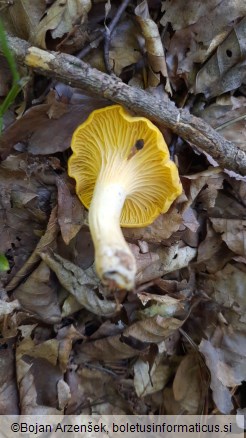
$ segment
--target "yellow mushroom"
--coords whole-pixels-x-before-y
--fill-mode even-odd
[[[129,290],[134,289],[136,270],[136,264],[135,259],[121,231],[121,227],[141,227],[149,225],[159,214],[167,211],[172,203],[182,193],[182,188],[179,178],[177,167],[170,159],[168,148],[159,129],[146,118],[130,116],[120,105],[113,105],[105,108],[93,111],[85,122],[79,126],[73,134],[71,146],[73,153],[68,162],[68,174],[76,180],[76,193],[81,201],[89,211],[89,225],[95,249],[95,264],[98,275],[104,284],[109,286]]]

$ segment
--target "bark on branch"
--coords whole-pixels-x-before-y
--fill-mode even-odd
[[[171,129],[175,133],[191,144],[196,146],[213,157],[219,164],[223,168],[232,170],[242,175],[246,175],[246,153],[236,147],[232,142],[228,141],[203,120],[192,115],[186,110],[180,110],[170,101],[164,102],[151,95],[152,94],[137,88],[126,85],[117,78],[103,73],[91,67],[87,64],[73,56],[61,53],[45,51],[32,46],[25,41],[18,38],[8,36],[8,43],[18,62],[31,68],[45,76],[52,77],[75,87],[87,90],[93,93],[104,97],[122,105],[134,111],[139,115],[145,116],[158,124]]]

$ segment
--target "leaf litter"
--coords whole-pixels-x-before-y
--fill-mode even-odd
[[[137,285],[132,293],[119,292],[111,293],[101,285],[95,273],[93,248],[88,228],[88,214],[76,196],[74,182],[67,175],[67,162],[73,130],[95,109],[110,105],[109,101],[33,73],[28,83],[29,90],[22,93],[4,116],[4,130],[0,140],[0,309],[1,341],[0,414],[76,414],[80,413],[135,414],[162,413],[166,414],[235,413],[246,409],[242,383],[245,379],[245,311],[246,257],[245,253],[246,179],[222,169],[170,132],[166,133],[171,153],[179,168],[184,192],[165,215],[160,215],[149,227],[123,230],[137,261]],[[186,107],[193,113],[206,120],[224,136],[245,151],[245,2],[187,1],[185,12],[179,0],[168,2],[130,2],[118,19],[110,37],[108,55],[104,45],[105,23],[110,23],[117,14],[118,4],[112,0],[110,9],[105,2],[75,1],[32,2],[31,9],[24,0],[3,7],[2,16],[5,28],[11,34],[28,40],[40,47],[77,54],[92,66],[107,72],[107,66],[126,83],[146,89],[163,99],[169,94],[177,106]],[[11,81],[8,64],[0,62],[1,100],[7,95]]]

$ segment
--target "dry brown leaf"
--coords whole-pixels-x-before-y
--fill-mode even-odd
[[[167,338],[182,326],[183,322],[175,318],[165,318],[158,315],[153,317],[147,318],[141,321],[137,321],[130,326],[124,330],[123,334],[124,338],[130,337],[138,340],[145,343],[157,343],[161,342]]]
[[[143,310],[141,310],[137,313],[143,317],[150,317],[158,315],[165,317],[176,316],[174,315],[184,310],[184,303],[180,300],[174,298],[167,295],[158,295],[145,292],[140,292],[142,293],[138,293],[138,296],[144,306],[150,301],[155,303]]]
[[[136,261],[137,267],[137,272],[139,273],[145,269],[146,267],[150,266],[159,260],[159,256],[155,253],[154,252],[150,252],[144,253],[140,252],[139,244],[139,246],[133,244],[129,244],[129,246],[131,250],[134,255]]]
[[[100,299],[94,290],[99,286],[99,281],[98,279],[91,269],[87,270],[82,269],[65,259],[54,253],[50,256],[47,252],[40,255],[45,262],[56,274],[59,281],[64,288],[75,297],[78,302],[91,312],[103,316],[112,316],[120,310],[115,302],[110,301],[106,299]]]
[[[54,339],[49,340],[40,344],[35,344],[35,342],[31,337],[35,326],[22,326],[21,328],[23,339],[16,348],[16,369],[20,398],[21,414],[57,414],[63,412],[56,409],[57,403],[57,383],[62,377],[61,372],[56,364],[58,359],[58,342]],[[49,391],[45,390],[48,386]]]
[[[200,172],[196,174],[190,175],[183,177],[186,180],[190,181],[188,197],[188,203],[183,206],[185,210],[197,197],[199,202],[201,202],[204,209],[208,209],[214,207],[218,195],[218,191],[222,188],[225,176],[222,172],[220,168],[213,168],[211,167],[205,171]]]
[[[168,415],[176,415],[183,414],[183,411],[179,403],[175,400],[172,388],[166,387],[163,392],[163,405],[165,409],[165,414]]]
[[[169,366],[162,363],[159,356],[157,356],[152,366],[147,362],[145,362],[141,359],[138,359],[134,366],[134,384],[138,397],[145,397],[146,395],[154,393],[163,389],[166,384],[171,376],[172,372]]]
[[[244,315],[246,306],[245,294],[244,287],[246,283],[246,273],[240,269],[240,264],[233,265],[229,263],[221,270],[215,273],[216,274],[206,276],[206,284],[205,289],[208,293],[210,292],[217,303],[229,309],[232,309],[241,315]]]
[[[179,249],[179,243],[170,247],[166,247],[162,246],[156,249],[156,253],[159,257],[159,260],[156,261],[142,271],[137,274],[136,279],[137,284],[141,284],[161,277],[166,274],[188,266],[191,261],[196,257],[197,250],[188,246],[183,247]]]
[[[220,134],[224,136],[227,140],[231,141],[235,144],[241,149],[246,150],[246,131],[245,127],[246,120],[245,116],[246,112],[246,98],[242,96],[237,97],[229,95],[225,95],[217,98],[215,103],[213,103],[201,111],[199,111],[195,114],[205,119],[209,124],[218,130]]]
[[[23,116],[10,125],[3,133],[0,139],[0,152],[6,154],[16,143],[28,138],[28,152],[35,155],[44,155],[51,154],[68,149],[70,145],[72,135],[77,126],[84,121],[94,109],[100,108],[105,106],[109,103],[105,99],[92,97],[84,93],[79,93],[75,90],[69,87],[64,89],[59,83],[56,87],[56,93],[51,92],[52,100],[48,95],[47,99],[48,103],[44,103],[36,106],[33,106],[25,112]],[[63,100],[69,101],[69,104],[63,102]]]
[[[178,211],[177,207],[173,205],[167,213],[158,216],[158,217],[153,223],[146,227],[142,228],[127,228],[123,229],[124,236],[128,239],[132,240],[143,240],[147,242],[155,243],[159,243],[170,238],[170,236],[178,230],[182,222],[182,215]]]
[[[198,255],[197,259],[198,269],[196,270],[202,271],[206,270],[210,273],[215,273],[221,270],[225,266],[227,262],[231,260],[234,254],[227,247],[222,241],[221,236],[215,232],[209,221],[207,223],[207,233],[205,238],[200,244],[198,250]]]
[[[165,88],[168,93],[172,94],[171,86],[170,86],[167,69],[163,46],[159,32],[158,27],[154,20],[150,17],[148,3],[146,0],[143,0],[135,9],[135,13],[145,39],[145,43],[147,52],[149,65],[148,86],[152,87],[156,87],[160,82],[160,73],[166,80],[166,84]]]
[[[69,386],[63,379],[60,379],[57,384],[58,402],[59,410],[64,410],[64,408],[68,405],[69,401],[71,398],[71,394]]]
[[[53,280],[52,282],[50,270],[44,262],[41,262],[24,283],[23,283],[15,290],[14,295],[19,301],[22,307],[35,315],[39,319],[50,324],[58,323],[61,319],[61,314],[57,296],[57,286]]]
[[[83,344],[77,347],[77,351],[78,355],[76,359],[76,363],[83,363],[87,358],[101,360],[105,361],[112,362],[133,357],[139,355],[139,350],[133,348],[128,345],[121,340],[121,335],[115,335],[117,336],[112,336]]]
[[[201,397],[202,393],[201,388],[202,383],[201,381],[200,366],[196,356],[193,354],[187,354],[181,362],[178,368],[174,379],[173,386],[173,391],[175,400],[178,401],[182,408],[186,411],[188,415],[195,415],[199,413],[199,408],[201,408]]]
[[[230,414],[232,409],[233,409],[233,405],[231,399],[231,395],[229,389],[223,385],[220,381],[217,376],[217,370],[218,364],[217,359],[216,350],[209,341],[203,339],[199,347],[200,352],[204,355],[207,366],[209,368],[211,376],[211,384],[210,384],[213,394],[213,398],[216,405],[219,410],[222,414]]]
[[[47,172],[47,176],[51,176],[51,169],[48,169],[49,165],[47,160],[46,165],[42,166],[38,158],[29,157],[25,154],[10,155],[6,160],[2,161],[0,168],[0,245],[1,251],[8,255],[9,259],[12,260],[11,267],[11,272],[7,273],[4,279],[4,285],[11,279],[22,266],[33,251],[40,237],[44,231],[50,211],[50,199],[55,193],[55,186],[46,186],[36,178],[37,172],[40,176],[42,170]]]
[[[67,379],[71,392],[71,397],[66,410],[66,414],[91,414],[94,408],[99,415],[99,408],[104,405],[105,411],[100,413],[108,415],[112,413],[117,414],[126,412],[121,410],[122,403],[122,399],[119,394],[114,389],[116,381],[112,373],[105,372],[105,368],[96,367],[86,368],[81,366],[77,371],[69,370],[67,374]]]
[[[33,39],[33,43],[40,47],[45,49],[47,48],[46,41],[46,35],[49,31],[53,39],[53,40],[64,37],[64,35],[70,33],[76,24],[80,24],[84,23],[87,18],[87,14],[91,7],[91,0],[56,0],[46,12],[44,16],[36,28],[35,35]]]
[[[225,40],[219,45],[215,54],[209,59],[198,73],[196,77],[195,92],[198,93],[204,93],[208,97],[213,97],[229,91],[234,90],[239,87],[245,78],[245,69],[246,65],[245,54],[246,24],[246,18],[243,18],[240,22],[236,24]]]
[[[59,361],[60,369],[65,373],[67,369],[74,340],[75,341],[81,339],[81,334],[77,331],[73,325],[69,325],[71,326],[66,326],[61,328],[58,333],[57,335],[57,339],[59,342]]]
[[[183,268],[188,266],[191,261],[196,257],[197,249],[186,246],[180,248],[178,243],[169,248],[161,247],[157,248],[157,254],[159,255],[160,259],[162,265],[161,268],[164,274]]]
[[[32,0],[31,2],[28,0],[17,0],[19,1],[8,2],[7,7],[1,11],[1,17],[3,21],[5,29],[11,34],[20,38],[27,40],[33,40],[37,27],[46,7],[45,2],[40,2],[40,0]]]
[[[126,67],[137,64],[142,58],[140,47],[140,38],[142,38],[140,33],[130,16],[126,20],[122,20],[116,27],[113,33],[110,44],[109,57],[109,62],[113,72],[119,77],[122,73],[122,72]],[[86,56],[86,62],[95,68],[101,71],[105,71],[105,65],[102,51],[98,50],[93,50],[90,54]]]
[[[17,389],[15,371],[15,359],[13,346],[11,342],[5,344],[6,348],[1,345],[1,360],[0,383],[0,409],[1,415],[14,415],[19,413],[18,393]]]
[[[77,196],[71,194],[69,189],[65,181],[59,176],[56,181],[57,181],[58,193],[58,221],[61,231],[64,242],[68,245],[71,240],[75,237],[80,230],[83,224],[84,214],[84,208],[82,204],[79,200]]]
[[[182,75],[186,75],[193,72],[194,64],[206,61],[213,51],[230,32],[235,22],[240,18],[244,17],[246,13],[246,6],[244,1],[239,0],[235,2],[228,0],[216,1],[218,0],[211,0],[204,2],[195,2],[192,0],[187,0],[184,11],[183,0],[177,0],[174,2],[162,2],[163,5],[162,9],[164,13],[160,23],[165,27],[170,22],[175,32],[170,41],[166,43],[168,50],[167,64],[171,66],[175,73]],[[189,79],[193,81],[192,73]]]
[[[109,54],[109,58],[111,66],[115,74],[119,77],[122,73],[123,69],[133,64],[136,64],[141,58],[141,53],[140,49],[139,44],[140,33],[135,24],[129,16],[127,19],[119,23],[114,31],[111,41]],[[93,58],[98,55],[94,53]],[[103,71],[105,68],[103,64]]]
[[[183,225],[193,232],[194,233],[197,231],[200,225],[198,221],[197,220],[197,215],[195,211],[195,210],[190,207],[188,207],[188,208],[184,210],[182,215],[183,221]]]
[[[18,300],[15,300],[11,302],[3,301],[5,300],[0,300],[0,321],[2,321],[5,317],[13,312],[14,312],[14,310],[20,309],[20,304]]]
[[[28,259],[20,270],[19,270],[17,275],[15,275],[7,285],[6,288],[7,291],[12,291],[32,270],[36,264],[40,259],[40,251],[44,251],[48,248],[52,248],[54,245],[58,231],[57,216],[57,208],[55,207],[51,212],[49,220],[45,234],[41,238],[32,254]]]
[[[232,251],[241,256],[246,256],[246,220],[240,220],[217,218],[210,218],[211,221],[216,232],[221,234],[221,237],[223,240]]]

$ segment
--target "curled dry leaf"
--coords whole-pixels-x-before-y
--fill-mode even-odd
[[[151,18],[149,13],[148,2],[144,0],[135,8],[135,13],[145,39],[146,48],[147,52],[150,71],[149,72],[148,82],[148,86],[152,87],[156,87],[160,82],[160,73],[166,80],[166,84],[165,88],[168,93],[172,94],[172,92],[168,77],[167,69],[163,46],[159,32],[158,26],[155,21]]]
[[[141,284],[161,277],[166,274],[188,266],[190,262],[194,259],[197,253],[197,249],[186,246],[179,249],[179,243],[168,248],[168,247],[161,246],[156,249],[156,253],[159,257],[159,259],[136,275],[137,284]]]
[[[149,394],[154,393],[163,389],[171,376],[172,372],[169,366],[162,363],[159,354],[156,358],[152,366],[147,362],[145,362],[141,359],[138,359],[134,365],[134,384],[136,392],[139,397],[143,397]]]
[[[18,300],[16,299],[15,301],[9,302],[1,300],[0,301],[0,321],[2,321],[6,316],[7,315],[11,314],[15,310],[20,309],[20,304]]]
[[[61,314],[57,296],[56,285],[52,279],[50,270],[44,262],[41,262],[24,283],[23,283],[15,290],[14,295],[19,301],[22,307],[37,316],[38,319],[50,324],[58,323],[61,318]]]
[[[223,269],[227,262],[231,260],[234,255],[225,244],[222,240],[220,235],[215,232],[209,221],[207,223],[207,233],[205,239],[200,244],[198,250],[198,255],[197,260],[198,268],[197,270],[201,271],[205,270],[210,273],[215,273]]]
[[[75,340],[81,339],[81,334],[77,331],[73,325],[69,325],[71,326],[66,326],[61,328],[58,332],[57,337],[58,342],[59,340],[59,361],[60,369],[65,373],[67,369],[71,352],[73,344]]]
[[[126,68],[131,65],[137,64],[141,59],[141,53],[139,45],[140,33],[135,24],[129,16],[127,19],[119,23],[116,27],[113,33],[111,40],[109,55],[110,64],[114,72],[117,76],[121,75],[124,68]],[[99,54],[98,52],[94,51],[91,58],[88,59],[91,61],[93,66]],[[105,67],[103,59],[100,64],[101,70],[104,71]]]
[[[241,256],[246,256],[246,220],[229,219],[217,218],[210,218],[213,225],[214,230],[218,233],[220,233],[223,240],[232,251]]]
[[[129,337],[134,338],[142,342],[147,343],[157,343],[163,341],[182,326],[183,322],[175,318],[164,318],[158,315],[153,317],[147,318],[141,321],[138,321],[130,326],[124,330],[123,335],[125,338]]]
[[[169,248],[161,247],[158,248],[157,252],[160,258],[162,264],[161,268],[164,274],[183,268],[188,266],[191,261],[196,257],[197,249],[186,246],[179,248],[179,243]]]
[[[95,274],[91,274],[91,270],[84,270],[54,253],[50,256],[47,252],[40,255],[45,262],[55,273],[59,281],[64,288],[75,297],[78,302],[91,312],[103,316],[111,316],[118,312],[119,309],[116,303],[108,300],[99,298],[94,289],[98,287],[99,281]]]
[[[219,45],[216,52],[206,63],[198,73],[196,78],[195,93],[203,93],[208,97],[213,97],[235,89],[239,87],[245,78],[245,69],[246,65],[245,54],[246,24],[246,18],[244,17],[240,22],[236,24],[225,40]]]
[[[53,39],[61,38],[70,33],[76,24],[84,23],[87,18],[87,14],[91,7],[91,0],[56,0],[46,12],[46,13],[36,28],[35,37],[33,40],[33,43],[42,48],[47,48],[46,41],[46,35],[49,31]]]
[[[80,230],[83,224],[84,212],[84,208],[82,204],[79,200],[77,196],[71,194],[69,189],[65,181],[59,176],[56,181],[57,181],[58,193],[58,221],[61,231],[64,242],[68,245],[71,240],[75,237]]]
[[[145,309],[138,312],[143,317],[150,317],[154,316],[159,315],[163,317],[173,316],[179,312],[184,310],[184,303],[180,300],[174,298],[167,295],[160,295],[152,294],[145,292],[141,292],[143,293],[138,293],[138,296],[144,306],[148,301],[155,302],[151,306]]]
[[[147,267],[151,265],[157,261],[158,259],[159,261],[159,256],[153,252],[142,253],[141,254],[140,249],[137,245],[131,244],[129,244],[129,246],[131,250],[134,255],[136,261],[137,267],[137,271],[138,273],[142,271]]]
[[[192,74],[194,71],[194,64],[205,62],[221,41],[228,35],[234,24],[240,18],[244,17],[246,13],[246,6],[244,1],[232,2],[228,0],[204,2],[195,2],[192,0],[186,0],[185,11],[183,5],[183,0],[177,0],[174,2],[162,2],[164,15],[161,20],[161,24],[165,27],[170,22],[175,32],[171,39],[171,41],[167,43],[169,55],[167,59],[168,64],[173,66],[175,73],[182,74],[187,77],[187,73],[190,80],[193,82]]]

